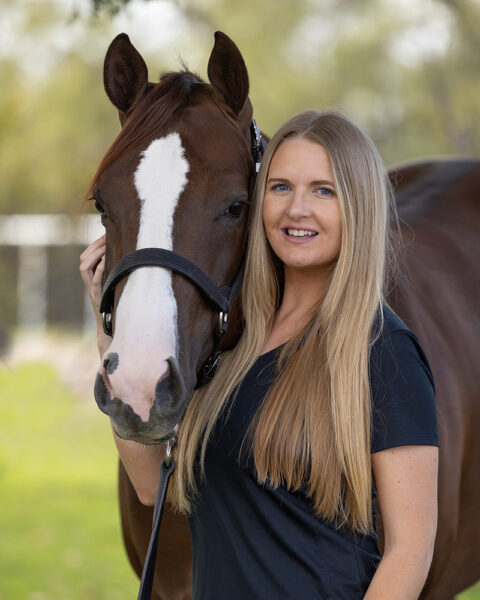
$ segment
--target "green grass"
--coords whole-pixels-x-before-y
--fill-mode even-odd
[[[480,583],[479,581],[476,585],[470,588],[466,591],[456,596],[456,600],[480,600]]]
[[[116,454],[107,419],[94,406],[94,401],[76,398],[58,379],[53,369],[48,365],[30,363],[12,370],[0,370],[0,600],[130,600],[136,597],[138,582],[127,561],[121,539],[116,492]]]
[[[0,600],[133,600],[138,592],[138,582],[127,561],[120,534],[116,488],[117,458],[107,418],[98,411],[92,399],[79,399],[60,383],[52,367],[45,364],[28,363],[13,370],[0,370]],[[458,596],[456,600],[480,600],[480,583]]]

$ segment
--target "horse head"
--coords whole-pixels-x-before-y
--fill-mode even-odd
[[[113,271],[119,262],[160,247],[192,262],[218,286],[231,283],[241,266],[248,215],[248,200],[256,170],[251,153],[252,107],[248,97],[248,74],[240,51],[226,35],[218,31],[208,65],[209,84],[189,71],[166,73],[157,84],[149,82],[145,62],[124,33],[116,37],[107,51],[104,67],[104,81],[107,95],[119,111],[121,131],[100,164],[92,186],[92,194],[106,230],[106,275]],[[208,296],[189,278],[169,267],[156,265],[124,270],[110,290],[112,329],[112,342],[102,359],[95,386],[95,398],[100,409],[110,416],[115,432],[122,437],[145,443],[154,443],[168,438],[181,418],[197,380],[197,373],[214,349],[214,334],[219,317]],[[234,343],[235,332],[229,342]]]

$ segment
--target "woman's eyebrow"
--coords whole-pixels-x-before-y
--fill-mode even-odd
[[[334,183],[332,181],[328,180],[316,180],[311,182],[311,185],[328,185],[334,187]]]
[[[333,182],[329,180],[315,180],[310,182],[310,185],[328,185],[334,188],[335,187]],[[267,180],[267,183],[279,182],[284,183],[289,183],[290,185],[291,181],[290,180],[286,178],[272,177]]]
[[[274,182],[283,182],[290,183],[290,180],[286,178],[272,177],[267,180],[267,183]]]

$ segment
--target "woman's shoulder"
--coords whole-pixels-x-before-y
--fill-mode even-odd
[[[381,308],[378,312],[375,321],[375,327],[382,326],[381,334],[384,338],[396,333],[401,333],[412,334],[411,330],[407,326],[399,316],[386,304],[382,304]],[[380,320],[380,310],[383,320]]]
[[[430,365],[424,350],[417,336],[388,305],[384,304],[381,308],[383,319],[376,318],[372,332],[374,340],[372,346],[370,364],[371,369],[376,370],[381,374],[386,371],[388,375],[392,370],[407,377],[411,371],[416,371],[419,366],[434,388],[434,379]]]
[[[370,377],[374,431],[373,451],[396,445],[416,444],[420,443],[437,444],[435,405],[434,400],[435,389],[432,370],[418,338],[392,309],[385,305],[382,307],[383,319],[381,331],[377,330],[370,357]],[[387,429],[390,434],[384,436]]]
[[[388,305],[382,304],[381,311],[382,319],[380,319],[380,311],[377,313],[372,330],[372,339],[373,337],[372,352],[373,355],[390,351],[399,359],[406,353],[418,355],[419,360],[424,364],[427,371],[431,376],[431,369],[423,348],[417,336],[392,309]],[[433,376],[431,378],[433,384]]]

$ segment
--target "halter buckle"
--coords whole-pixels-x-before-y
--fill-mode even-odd
[[[176,437],[174,435],[173,437],[169,439],[167,444],[166,453],[164,461],[166,466],[169,467],[171,460],[171,458],[173,447],[176,441]]]
[[[255,172],[258,173],[260,168],[260,164],[261,158],[260,154],[263,152],[262,143],[262,136],[255,119],[252,119],[251,127],[252,139],[252,156],[254,161],[255,167]]]
[[[223,335],[226,331],[228,327],[228,312],[221,311],[219,314],[217,324],[217,332],[219,336],[223,336]]]
[[[102,316],[102,320],[103,330],[105,334],[111,337],[113,332],[112,329],[112,316],[111,312],[107,313],[108,312],[102,312],[101,315]]]

